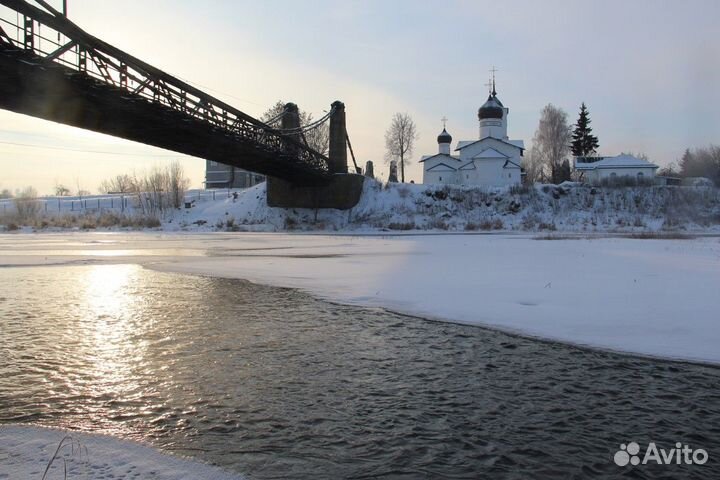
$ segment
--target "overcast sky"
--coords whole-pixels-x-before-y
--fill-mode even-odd
[[[497,66],[498,96],[509,109],[509,136],[530,144],[543,106],[551,102],[567,111],[573,123],[582,100],[588,105],[601,154],[617,154],[622,151],[643,152],[661,166],[678,158],[685,148],[720,143],[720,1],[492,1],[347,1],[132,0],[69,0],[70,18],[91,33],[199,87],[256,117],[277,100],[292,101],[319,117],[335,99],[346,103],[349,134],[359,161],[374,160],[385,177],[384,133],[394,112],[407,112],[415,119],[420,136],[408,178],[421,181],[420,155],[437,151],[436,136],[442,128],[440,119],[445,115],[454,141],[478,137],[477,110],[487,97],[488,69]],[[181,158],[196,188],[203,183],[204,161],[170,152],[6,112],[0,110],[0,189],[33,185],[42,193],[51,193],[56,182],[93,191],[103,178],[159,164]]]

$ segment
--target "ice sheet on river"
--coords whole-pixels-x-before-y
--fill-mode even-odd
[[[390,308],[396,311],[463,323],[485,325],[544,338],[646,355],[720,363],[720,294],[720,238],[710,237],[686,240],[611,238],[537,240],[527,235],[440,235],[368,236],[241,233],[188,234],[92,234],[80,233],[57,235],[0,235],[0,265],[30,265],[64,263],[137,263],[161,270],[243,279],[278,286],[299,288],[319,297],[351,304]]]

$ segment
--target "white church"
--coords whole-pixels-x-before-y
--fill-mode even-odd
[[[424,155],[420,161],[424,165],[423,184],[441,184],[474,185],[497,187],[516,185],[521,183],[523,174],[522,163],[524,144],[523,140],[510,140],[507,134],[507,119],[509,111],[497,97],[494,81],[487,102],[478,110],[479,128],[479,136],[477,140],[459,141],[453,153],[451,153],[452,139],[445,127],[437,139],[439,147],[437,155]]]

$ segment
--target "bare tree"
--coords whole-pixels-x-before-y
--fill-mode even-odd
[[[329,151],[329,121],[324,123],[310,131],[304,133],[305,140],[310,148],[326,156]],[[261,121],[267,122],[277,117],[283,113],[285,104],[281,99],[260,116]],[[299,111],[300,126],[303,127],[309,125],[314,121],[312,113],[304,111]],[[274,127],[279,128],[279,125],[273,125]]]
[[[710,145],[710,147],[693,149],[694,150],[687,149],[680,160],[679,165],[681,175],[685,177],[705,177],[714,181],[720,187],[720,146]]]
[[[65,196],[69,196],[71,192],[69,188],[62,184],[57,183],[55,186],[55,195],[60,197]]]
[[[626,152],[624,151],[619,154],[621,155],[626,155],[634,157],[642,160],[649,161],[649,157],[646,153],[642,152],[637,152],[637,153],[630,151]]]
[[[386,161],[396,160],[400,167],[400,172],[401,182],[405,182],[405,165],[413,150],[415,142],[418,137],[415,124],[411,117],[406,113],[396,113],[393,117],[391,124],[385,134],[386,152]]]
[[[527,164],[528,178],[531,171],[533,176],[533,181],[550,181],[554,183],[560,183],[568,179],[567,168],[563,168],[563,161],[567,159],[570,150],[571,130],[567,120],[567,113],[549,103],[542,111],[540,121],[534,137]]]
[[[81,201],[83,196],[88,196],[89,192],[81,187],[81,183],[80,182],[79,177],[75,177],[76,189],[76,194],[80,199]]]
[[[681,175],[679,168],[676,162],[671,162],[658,170],[656,174],[657,176],[672,177],[680,177]]]
[[[34,218],[40,212],[40,204],[38,201],[38,195],[37,190],[30,186],[28,186],[18,192],[14,199],[16,211],[19,218],[26,220]]]
[[[182,206],[185,194],[191,181],[185,175],[184,170],[181,164],[178,160],[173,160],[167,168],[167,191],[171,205],[175,208],[179,208]]]
[[[133,180],[131,176],[127,174],[120,175],[117,175],[110,179],[102,181],[99,187],[99,191],[102,193],[129,193],[133,191]]]

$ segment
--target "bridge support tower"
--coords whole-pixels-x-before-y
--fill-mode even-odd
[[[329,166],[331,173],[335,173],[339,174],[348,172],[347,152],[347,137],[346,124],[345,105],[339,101],[334,101],[331,106],[333,113],[330,118],[329,131]]]
[[[336,101],[331,105],[333,112],[330,118],[329,131],[329,170],[332,175],[328,182],[314,186],[299,186],[277,178],[269,177],[267,181],[267,202],[270,207],[293,208],[330,208],[344,210],[352,209],[359,201],[362,193],[365,176],[348,173],[347,142],[347,136],[345,114],[345,106],[341,101]],[[286,104],[285,109],[286,113],[282,120],[282,129],[292,129],[300,126],[298,107],[294,104]]]

